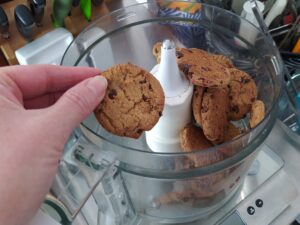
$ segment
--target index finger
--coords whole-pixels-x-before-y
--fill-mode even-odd
[[[11,66],[2,68],[2,71],[14,81],[18,86],[23,95],[23,99],[29,99],[38,96],[53,92],[64,91],[68,89],[83,80],[87,78],[95,76],[100,74],[100,70],[96,68],[82,67],[67,67],[51,65],[32,65],[28,66]]]

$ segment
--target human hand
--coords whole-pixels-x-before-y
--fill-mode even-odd
[[[26,225],[39,208],[53,181],[65,142],[73,130],[99,103],[103,99],[108,82],[101,76],[92,77],[100,73],[99,69],[74,67],[62,67],[45,65],[37,66],[15,66],[0,68],[0,152],[0,218],[1,224],[10,225]]]

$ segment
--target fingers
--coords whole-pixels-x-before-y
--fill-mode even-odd
[[[48,107],[54,104],[65,92],[63,91],[59,92],[56,92],[43,95],[35,98],[29,99],[24,101],[24,108],[27,109],[39,109]]]
[[[5,67],[1,69],[3,73],[10,77],[17,84],[23,95],[23,99],[29,99],[34,97],[39,96],[52,92],[60,91],[64,91],[68,89],[83,80],[90,77],[100,74],[100,70],[96,68],[82,67],[66,67],[50,65],[32,65],[28,66],[15,66]]]
[[[93,111],[104,97],[107,85],[107,82],[105,78],[101,76],[95,76],[97,77],[90,78],[80,83],[69,90],[52,106],[53,110],[49,117],[55,118],[55,122],[59,124],[57,125],[65,131],[63,132],[70,132],[83,120]]]

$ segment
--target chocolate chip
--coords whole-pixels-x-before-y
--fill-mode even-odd
[[[143,93],[142,97],[143,101],[147,101],[148,100],[148,96],[147,98]]]
[[[158,112],[159,116],[162,116],[162,112],[160,111]]]
[[[139,134],[140,134],[144,131],[142,129],[138,129],[137,132]]]
[[[183,64],[181,67],[182,72],[187,76],[189,72],[190,66],[187,64]]]
[[[140,80],[139,83],[142,84],[146,83],[147,81],[145,78],[144,80]]]
[[[178,59],[183,57],[184,55],[182,52],[178,51],[176,51],[176,56]]]
[[[204,71],[212,71],[212,69],[211,68],[202,66],[201,69]]]
[[[242,77],[241,79],[241,83],[245,84],[250,82],[250,79]]]
[[[117,94],[117,91],[115,89],[111,89],[109,93],[108,92],[108,96],[110,99],[114,99]]]
[[[231,111],[236,112],[234,113],[239,113],[239,107],[237,105],[233,105],[232,107],[231,105]]]
[[[201,109],[201,113],[204,113],[208,112],[208,108],[206,106],[202,106]]]
[[[230,95],[229,98],[231,101],[233,98],[233,96]]]
[[[251,102],[254,102],[255,100],[255,98],[251,98]]]
[[[153,91],[152,85],[150,83],[148,87],[150,91]]]

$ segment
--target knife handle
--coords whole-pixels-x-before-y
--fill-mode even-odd
[[[32,41],[35,33],[35,20],[29,8],[22,4],[18,5],[17,5],[14,11],[14,15],[17,28],[19,32],[26,40],[31,41]]]

